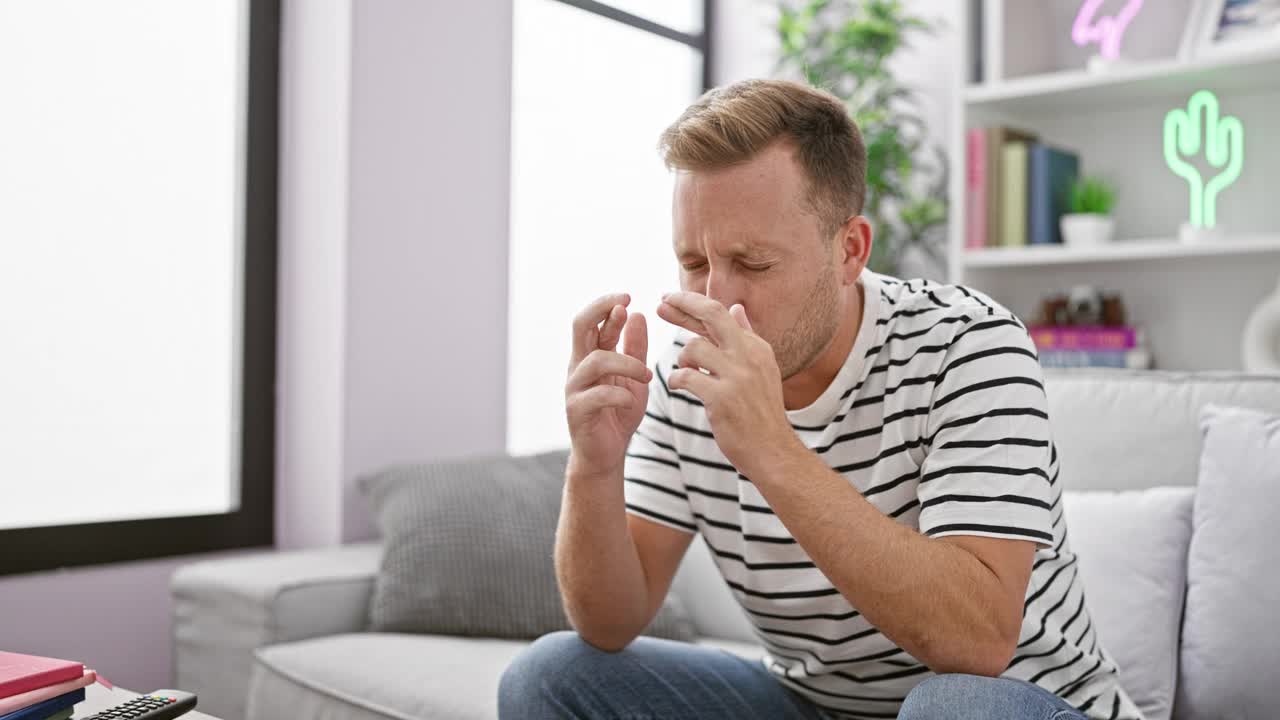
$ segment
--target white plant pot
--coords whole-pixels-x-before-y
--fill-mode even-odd
[[[1071,213],[1063,215],[1060,219],[1060,227],[1064,243],[1069,246],[1076,247],[1088,247],[1106,244],[1113,240],[1115,224],[1112,217],[1105,215],[1086,213]]]
[[[1192,226],[1190,223],[1185,222],[1180,225],[1178,236],[1179,241],[1185,244],[1194,244],[1220,242],[1224,237],[1226,233],[1221,226],[1212,229]]]
[[[1132,64],[1131,62],[1122,57],[1111,59],[1105,58],[1099,55],[1093,55],[1087,60],[1086,69],[1091,73],[1102,74],[1114,71],[1118,69],[1122,69]]]

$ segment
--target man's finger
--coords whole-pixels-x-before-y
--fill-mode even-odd
[[[618,376],[630,378],[643,383],[648,383],[652,378],[652,371],[644,363],[633,357],[614,352],[597,349],[587,356],[572,372],[566,385],[566,393],[572,393],[595,385],[608,376]]]
[[[627,311],[625,307],[619,304],[611,308],[599,332],[597,347],[604,350],[613,351],[617,348],[618,341],[621,337],[624,325],[627,319]]]
[[[702,322],[683,311],[668,303],[664,302],[659,305],[657,312],[660,318],[672,324],[685,329],[697,335],[709,338],[709,332]]]
[[[605,321],[615,305],[628,305],[631,297],[625,293],[614,293],[599,297],[576,315],[573,321],[573,349],[570,368],[576,367],[587,355],[599,346],[599,324]]]
[[[608,408],[629,409],[634,407],[636,401],[631,392],[623,387],[612,385],[599,385],[573,395],[568,401],[566,407],[570,415],[580,413],[587,416]]]
[[[629,314],[623,332],[623,353],[636,359],[647,365],[648,338],[647,331],[647,321],[642,313],[637,312]]]
[[[710,393],[716,380],[698,370],[689,368],[680,368],[670,372],[667,378],[667,385],[672,390],[684,390],[701,399],[704,403],[708,402]]]
[[[705,369],[717,376],[722,374],[726,357],[725,352],[704,337],[693,337],[682,349],[677,358],[677,365],[682,368]]]
[[[735,304],[730,309],[730,314],[739,325],[744,329],[748,331],[752,331],[752,327],[748,317],[744,306],[740,304]]]
[[[741,328],[721,303],[698,293],[680,291],[668,294],[663,297],[664,303],[673,307],[703,324],[708,332],[702,334],[708,337],[719,346],[723,347],[734,340],[741,332]]]

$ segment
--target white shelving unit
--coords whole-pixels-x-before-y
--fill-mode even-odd
[[[1161,54],[1157,38],[1139,49],[1147,57],[1097,73],[1083,69],[1083,55],[1074,59],[1076,67],[1045,72],[1054,52],[1072,62],[1068,17],[1057,0],[986,0],[985,51],[995,57],[987,66],[1002,79],[978,85],[967,84],[968,62],[958,63],[951,135],[949,270],[951,280],[978,287],[1029,320],[1036,314],[1041,296],[1086,283],[1122,293],[1130,322],[1144,328],[1159,369],[1239,369],[1240,337],[1248,312],[1277,287],[1280,265],[1280,47],[1214,55],[1186,61]],[[1103,176],[1117,186],[1117,235],[1125,239],[1100,247],[1041,246],[965,249],[966,131],[999,124],[1034,132],[1046,143],[1077,152],[1083,174]],[[1245,167],[1239,179],[1218,198],[1221,237],[1190,245],[1175,239],[1188,211],[1187,184],[1168,170],[1163,157],[1163,115],[1201,88],[1215,92],[1225,114],[1238,116],[1245,125]],[[1166,27],[1144,30],[1165,37],[1181,37],[1183,21],[1170,7],[1159,5]],[[1128,33],[1143,32],[1138,16]],[[1018,31],[1004,34],[1006,24]]]
[[[1211,86],[1219,93],[1255,92],[1278,82],[1276,70],[1280,63],[1280,47],[1232,53],[1226,52],[1193,60],[1170,59],[1141,61],[1115,67],[1104,73],[1080,69],[1028,76],[963,88],[963,99],[968,108],[1002,111],[1013,113],[1070,111],[1076,108],[1118,104],[1130,105],[1163,100],[1176,95],[1188,96],[1200,87]]]
[[[1010,248],[992,248],[965,251],[963,262],[966,269],[1101,263],[1144,260],[1219,257],[1230,255],[1280,253],[1280,234],[1249,236],[1228,236],[1214,242],[1183,243],[1174,238],[1127,240],[1090,248],[1071,248],[1059,245]]]

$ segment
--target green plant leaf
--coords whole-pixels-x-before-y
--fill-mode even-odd
[[[1109,215],[1114,207],[1115,199],[1114,187],[1105,180],[1095,177],[1081,177],[1072,184],[1069,192],[1068,207],[1072,213]]]

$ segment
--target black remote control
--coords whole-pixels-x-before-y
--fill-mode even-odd
[[[116,720],[125,719],[148,720],[166,720],[184,715],[195,708],[197,699],[194,694],[178,690],[164,689],[143,695],[111,708],[89,716],[82,720]]]

